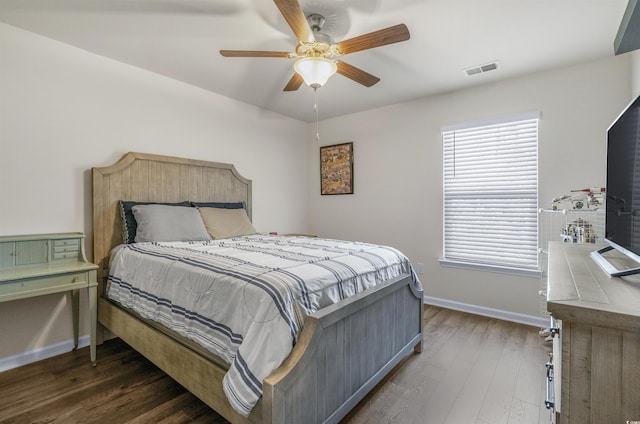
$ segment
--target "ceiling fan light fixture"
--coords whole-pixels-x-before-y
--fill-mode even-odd
[[[294,66],[295,71],[301,76],[306,84],[312,88],[316,89],[324,85],[332,75],[336,73],[337,67],[335,61],[322,57],[308,57],[297,60]]]

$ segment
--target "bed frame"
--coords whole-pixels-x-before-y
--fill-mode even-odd
[[[222,389],[222,380],[227,368],[220,360],[180,337],[163,330],[119,307],[104,297],[104,282],[107,275],[110,250],[122,242],[120,218],[117,206],[119,200],[170,202],[191,201],[245,202],[249,218],[252,210],[251,181],[241,176],[232,165],[204,161],[138,153],[127,153],[114,165],[92,169],[93,189],[93,232],[94,260],[99,266],[99,284],[98,323],[147,358],[221,415],[233,423],[337,423],[409,353],[422,351],[422,291],[414,288],[408,275],[399,277],[321,310],[307,318],[297,344],[283,364],[263,381],[263,397],[247,418],[240,415],[230,406]]]

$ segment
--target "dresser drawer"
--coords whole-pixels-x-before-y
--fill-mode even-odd
[[[78,239],[56,239],[58,240],[53,240],[53,244],[54,248],[61,247],[74,247],[77,251],[80,243]]]
[[[78,257],[78,250],[73,250],[69,248],[65,248],[60,250],[56,249],[53,253],[53,260],[76,258]]]
[[[80,244],[78,239],[63,239],[59,240],[53,240],[52,251],[52,259],[55,260],[77,258],[79,254],[80,250]]]
[[[76,254],[79,250],[79,246],[75,245],[63,245],[61,246],[54,246],[54,253],[72,252],[76,252]]]
[[[81,272],[79,273],[73,273],[44,277],[37,277],[0,283],[0,301],[12,300],[21,298],[30,297],[37,294],[41,295],[88,287],[87,273]]]

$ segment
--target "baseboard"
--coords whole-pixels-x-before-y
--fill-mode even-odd
[[[33,350],[2,358],[0,358],[0,372],[19,367],[31,363],[72,351],[74,346],[73,340],[69,339],[61,342],[39,348]],[[90,337],[88,335],[79,337],[79,341],[78,348],[86,347],[89,346]]]
[[[434,297],[424,296],[424,303],[436,306],[484,316],[523,324],[541,328],[549,326],[549,320],[538,316],[534,316],[496,309],[475,305],[458,302]]]

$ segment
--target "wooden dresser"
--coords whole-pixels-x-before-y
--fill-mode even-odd
[[[79,317],[79,289],[88,289],[90,325],[90,359],[95,365],[96,355],[97,292],[97,265],[87,262],[84,247],[84,233],[61,233],[59,234],[47,234],[12,236],[0,236],[0,303],[8,301],[61,292],[72,291],[72,299],[74,346],[78,347]]]
[[[640,276],[612,278],[605,274],[590,256],[590,252],[597,249],[594,245],[554,242],[549,245],[549,260],[547,302],[547,309],[561,325],[559,343],[554,346],[554,359],[555,377],[561,379],[560,393],[556,393],[557,423],[587,424],[640,422]],[[614,252],[610,257],[612,262],[622,263],[629,260]]]

